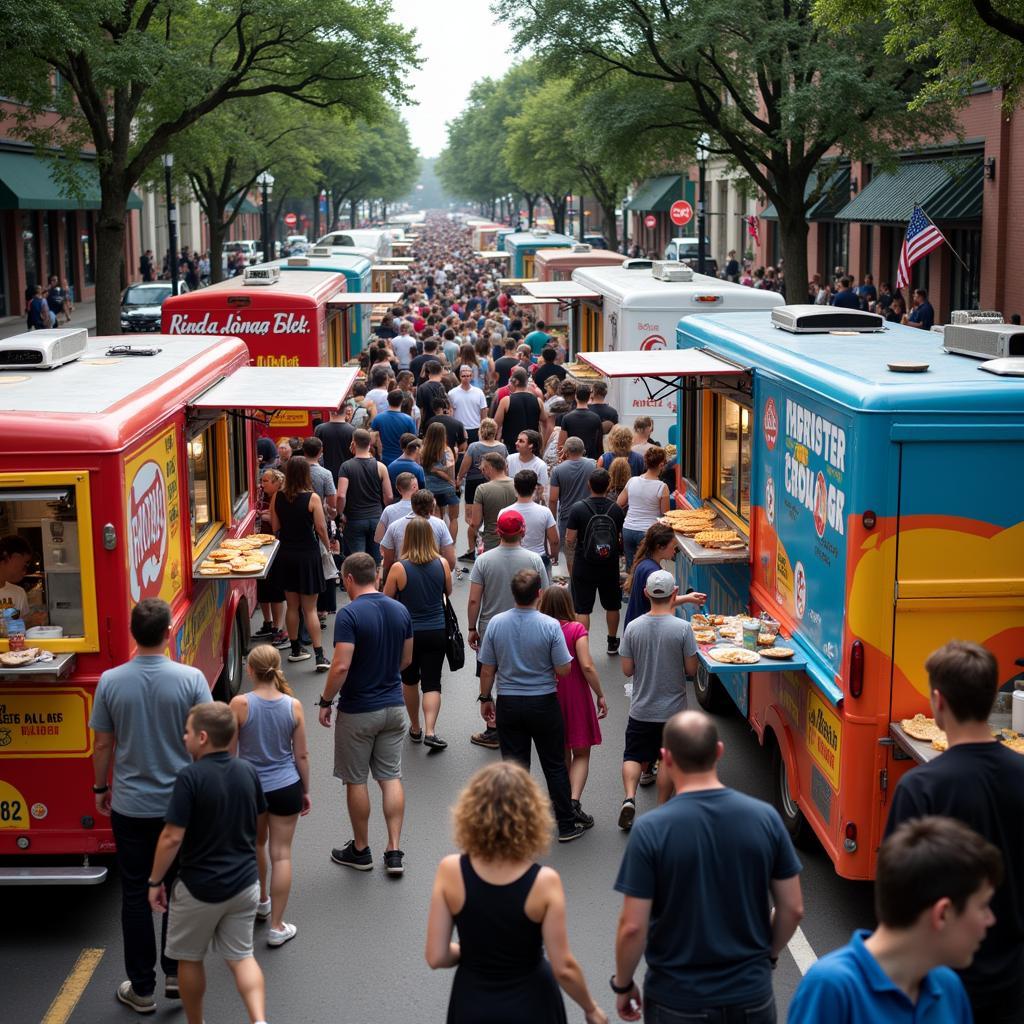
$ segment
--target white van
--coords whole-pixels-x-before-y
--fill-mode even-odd
[[[317,246],[360,248],[372,250],[381,261],[385,261],[392,256],[392,238],[389,231],[382,229],[352,229],[341,231],[335,231],[321,237],[317,242]]]
[[[684,262],[697,271],[698,267],[698,238],[694,236],[679,236],[670,240],[664,250],[663,256],[664,260]],[[711,248],[710,239],[705,239],[705,273],[711,276],[718,276],[719,269],[717,261],[711,255]]]
[[[587,288],[592,297],[579,299],[577,351],[648,351],[675,347],[675,329],[680,318],[693,313],[766,310],[785,303],[781,294],[751,288],[693,272],[689,267],[646,260],[625,260],[621,265],[579,268],[572,272],[572,281]],[[618,410],[621,423],[631,426],[636,416],[649,415],[654,421],[654,438],[665,444],[676,421],[676,389],[659,388],[656,381],[613,379],[609,381],[609,403]]]
[[[228,256],[233,253],[241,253],[245,260],[244,266],[252,265],[263,261],[262,242],[249,239],[242,239],[225,242],[222,247],[222,270],[225,275],[228,271]]]

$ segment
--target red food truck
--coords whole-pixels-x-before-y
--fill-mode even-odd
[[[88,863],[90,856],[114,851],[110,820],[96,814],[92,790],[92,738],[88,723],[99,674],[133,656],[129,619],[132,607],[145,597],[161,597],[173,607],[171,657],[202,669],[217,696],[228,698],[239,690],[257,579],[270,567],[277,545],[262,547],[266,567],[255,575],[203,575],[201,563],[224,539],[252,533],[256,501],[254,409],[289,410],[314,402],[335,408],[350,388],[356,371],[250,367],[247,347],[237,338],[153,335],[89,339],[85,330],[36,331],[0,342],[0,433],[0,536],[19,535],[33,550],[27,577],[3,590],[29,611],[27,644],[41,652],[40,659],[18,667],[0,666],[0,884],[48,883],[87,884],[102,881],[107,869]],[[36,855],[46,855],[72,866],[38,867]],[[0,637],[0,655],[9,652],[10,640]]]

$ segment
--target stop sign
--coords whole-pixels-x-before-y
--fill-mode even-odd
[[[294,213],[287,213],[284,217],[284,221],[287,227],[292,227],[296,226],[297,222],[297,215]]]
[[[652,214],[648,214],[644,219],[644,224],[648,229],[652,229],[656,227],[657,222],[657,218]]]
[[[671,221],[678,226],[682,226],[688,223],[693,217],[693,209],[691,204],[685,200],[680,200],[673,203],[669,213]]]

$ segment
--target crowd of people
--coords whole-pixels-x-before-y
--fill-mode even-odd
[[[307,662],[325,677],[316,703],[318,724],[333,731],[333,775],[344,784],[352,837],[330,859],[358,871],[372,871],[370,778],[379,787],[386,839],[380,864],[390,877],[405,872],[403,758],[407,743],[445,750],[439,724],[445,678],[473,651],[482,727],[468,741],[500,752],[500,759],[472,775],[454,803],[455,853],[438,865],[426,929],[426,961],[432,969],[455,968],[448,1013],[449,1024],[566,1021],[563,991],[593,1024],[608,1020],[569,946],[566,895],[557,871],[538,863],[551,838],[573,843],[596,824],[583,803],[593,749],[606,739],[610,683],[595,667],[589,627],[598,599],[605,614],[606,648],[629,700],[620,742],[623,801],[608,816],[629,836],[613,886],[622,897],[610,985],[622,1020],[769,1023],[777,1019],[772,970],[804,915],[800,860],[775,808],[722,784],[717,770],[725,751],[712,718],[687,706],[687,679],[697,671],[697,644],[680,607],[704,605],[706,594],[682,592],[663,564],[677,553],[676,534],[659,520],[671,502],[671,452],[652,438],[649,418],[622,425],[601,388],[567,380],[560,340],[523,316],[469,246],[466,233],[444,219],[419,242],[401,303],[380,327],[365,360],[366,382],[309,439],[260,439],[260,522],[281,541],[272,572],[257,591],[262,614],[248,658],[249,690],[227,705],[212,701],[203,674],[166,657],[171,611],[162,600],[144,599],[131,612],[136,657],[101,677],[92,713],[97,811],[112,818],[122,882],[126,979],[116,997],[138,1013],[154,1012],[158,962],[167,999],[181,998],[189,1024],[201,1024],[207,948],[226,958],[252,1024],[266,1022],[265,982],[254,952],[254,921],[268,919],[267,946],[281,947],[299,931],[285,916],[292,882],[291,850],[299,819],[312,807],[306,721],[281,664]],[[817,962],[800,984],[788,1013],[792,1022],[928,1021],[1020,1023],[1024,1009],[1024,895],[1014,874],[1024,855],[1024,761],[995,741],[985,723],[999,685],[995,658],[977,645],[953,642],[927,662],[933,708],[951,750],[896,786],[875,887],[877,928]],[[462,623],[448,599],[468,568],[467,613]],[[650,808],[639,814],[638,790],[656,786]],[[535,750],[546,792],[528,774]],[[163,914],[158,946],[150,910]],[[647,966],[642,992],[635,979],[641,959]],[[322,639],[333,613],[331,654]]]

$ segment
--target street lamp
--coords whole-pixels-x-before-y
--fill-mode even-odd
[[[699,171],[697,228],[698,234],[698,273],[705,274],[706,256],[706,173],[711,137],[705,132],[698,137],[696,147],[696,156]]]
[[[265,170],[258,175],[256,181],[262,192],[261,214],[262,216],[263,262],[267,262],[272,258],[271,249],[269,210],[269,199],[274,181],[274,177],[269,171]]]
[[[172,169],[174,161],[174,154],[168,153],[162,156],[165,176],[166,198],[168,225],[168,267],[172,288],[171,295],[176,295],[178,291],[178,265],[177,252],[178,248],[177,233],[177,212],[172,190]]]

